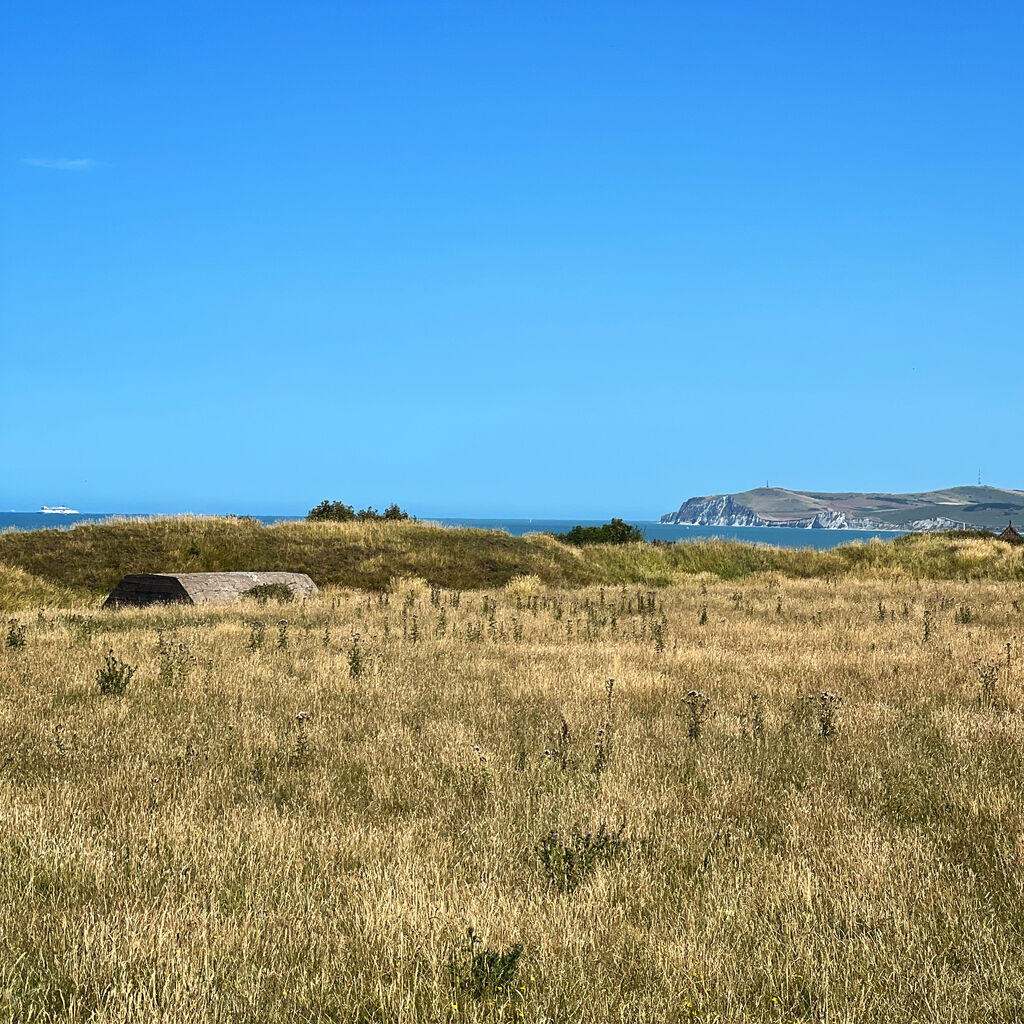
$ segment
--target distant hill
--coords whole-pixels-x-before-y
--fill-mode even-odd
[[[1024,491],[982,486],[963,486],[934,491],[902,494],[846,492],[834,493],[789,490],[781,487],[766,487],[733,494],[722,494],[689,498],[677,511],[661,516],[661,522],[709,526],[766,526],[800,528],[932,531],[954,529],[981,529],[1001,531],[1011,519],[1024,525]]]

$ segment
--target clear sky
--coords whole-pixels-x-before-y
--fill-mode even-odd
[[[690,495],[741,490],[766,481],[793,488],[915,490],[976,481],[1024,489],[1024,3],[1015,2],[557,2],[161,2],[7,0],[1,20],[0,509],[63,503],[88,511],[303,512],[324,497],[380,506],[396,501],[418,515],[660,516]]]

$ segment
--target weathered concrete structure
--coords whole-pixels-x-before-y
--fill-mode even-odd
[[[319,590],[307,574],[288,572],[214,572],[208,573],[156,574],[134,574],[123,577],[102,607],[116,607],[120,605],[145,605],[157,603],[179,603],[194,604],[223,603],[241,599],[255,586],[282,585],[287,587],[295,597],[309,597]]]

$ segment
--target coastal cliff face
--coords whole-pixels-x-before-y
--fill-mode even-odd
[[[968,529],[968,524],[942,516],[908,521],[898,526],[872,517],[854,516],[839,510],[823,509],[808,515],[785,518],[767,518],[748,506],[736,501],[731,494],[689,498],[677,511],[661,517],[661,523],[683,525],[739,527],[770,527],[800,529],[843,529],[881,531],[903,530],[926,531]]]
[[[773,525],[748,507],[737,503],[730,494],[715,496],[690,498],[675,512],[661,517],[661,522],[683,525],[716,526],[766,526]]]
[[[840,511],[821,511],[809,516],[782,520],[765,518],[750,508],[737,502],[731,495],[717,495],[707,497],[691,498],[684,503],[677,512],[662,516],[661,522],[682,525],[749,527],[778,527],[802,529],[829,529],[892,530],[893,526],[868,518],[850,517]]]
[[[904,525],[906,529],[916,532],[959,530],[974,529],[969,524],[941,516],[923,519],[913,520]]]

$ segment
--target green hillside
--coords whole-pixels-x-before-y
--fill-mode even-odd
[[[964,523],[972,527],[1000,532],[1011,520],[1024,523],[1024,491],[984,486],[963,486],[924,492],[897,494],[879,492],[826,492],[796,491],[778,487],[758,488],[732,495],[734,501],[751,509],[762,517],[782,522],[814,515],[820,512],[838,511],[852,517],[868,517],[896,527],[921,520],[942,518]]]
[[[536,575],[552,585],[575,586],[591,581],[590,572],[575,548],[560,544],[544,534],[522,538],[495,531],[447,528],[419,522],[280,522],[269,526],[252,519],[189,516],[118,520],[59,529],[0,533],[0,563],[19,567],[50,583],[101,593],[109,592],[124,574],[145,572],[294,571],[308,573],[316,583],[377,590],[386,588],[393,577],[418,576],[441,588],[466,589],[501,586],[516,575]]]
[[[849,574],[883,578],[1024,580],[1024,547],[959,533],[914,534],[889,541],[856,542],[825,550],[777,547],[716,540],[689,541],[676,544],[599,544],[579,549],[542,534],[516,537],[497,531],[446,528],[426,523],[331,523],[285,522],[265,526],[256,521],[206,517],[183,517],[88,524],[66,529],[0,533],[0,610],[87,603],[107,594],[125,573],[278,570],[307,572],[318,585],[375,590],[389,589],[397,578],[417,577],[434,587],[461,590],[498,588],[521,576],[526,588],[601,586],[665,586],[705,574],[727,580],[767,572],[795,578],[832,578]]]

